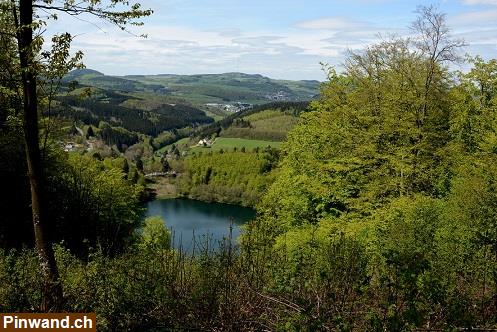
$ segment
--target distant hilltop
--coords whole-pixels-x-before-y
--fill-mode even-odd
[[[272,79],[259,74],[250,74],[234,72],[219,74],[206,74],[184,75],[173,74],[139,75],[111,76],[92,69],[79,69],[70,72],[64,79],[66,82],[77,81],[80,85],[121,92],[132,93],[149,93],[169,96],[181,99],[193,105],[199,106],[209,104],[250,104],[254,105],[277,101],[308,101],[316,98],[319,93],[320,82],[316,80],[305,80],[297,81]]]
[[[166,77],[176,78],[180,77],[187,78],[187,77],[199,79],[206,78],[237,78],[243,78],[248,79],[252,78],[257,79],[261,79],[277,81],[300,82],[306,82],[312,84],[320,84],[321,82],[317,80],[283,80],[270,78],[266,76],[259,74],[251,74],[240,72],[231,72],[215,74],[172,74],[166,73],[141,75],[143,74],[119,75],[108,75],[93,69],[86,68],[82,69],[77,69],[70,72],[65,78],[75,78],[80,77],[85,75],[114,77],[135,80],[142,78],[150,78],[155,77],[168,78]]]

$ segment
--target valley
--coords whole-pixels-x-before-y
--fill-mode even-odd
[[[61,135],[61,143],[69,153],[85,153],[100,159],[112,158],[128,168],[128,178],[134,182],[144,184],[148,197],[169,198],[187,197],[199,200],[254,206],[271,181],[270,171],[278,165],[279,152],[288,132],[297,124],[300,113],[306,112],[310,101],[303,98],[318,96],[316,81],[277,81],[262,76],[236,73],[213,75],[196,75],[188,76],[168,75],[111,77],[89,69],[71,71],[64,79],[64,92],[57,97],[57,104],[51,115],[58,121],[65,123],[66,133]],[[225,102],[238,100],[229,105],[247,105],[234,112],[212,105],[220,105],[220,95]],[[283,89],[291,100],[276,100],[269,96]]]
[[[100,331],[493,331],[497,329],[497,61],[491,48],[493,1],[449,1],[412,8],[408,2],[353,1],[349,2],[231,2],[145,1],[156,9],[123,0],[34,0],[0,0],[0,291],[0,313],[95,313],[92,325]],[[96,34],[83,27],[89,17],[98,21]],[[467,53],[466,35],[478,44]],[[84,67],[83,60],[89,66],[120,75],[114,76]],[[163,72],[215,74],[172,75]],[[150,39],[145,38],[144,25],[150,29]],[[108,26],[118,27],[117,33],[107,31]],[[155,75],[126,75],[143,72]]]
[[[69,73],[63,80],[68,83],[75,82],[84,86],[113,91],[126,94],[130,97],[129,106],[153,107],[161,103],[192,105],[205,111],[211,116],[218,119],[230,113],[236,112],[250,108],[254,105],[258,105],[277,101],[307,101],[317,98],[320,82],[311,80],[303,81],[276,80],[256,74],[232,73],[196,75],[148,75],[108,76],[92,69],[80,69]],[[146,106],[132,101],[135,96],[139,101],[141,96],[147,98]]]

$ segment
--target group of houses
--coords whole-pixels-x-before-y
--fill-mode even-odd
[[[234,103],[228,104],[212,103],[208,103],[204,106],[220,109],[228,112],[235,113],[248,109],[252,109],[253,105],[249,103],[236,102]]]

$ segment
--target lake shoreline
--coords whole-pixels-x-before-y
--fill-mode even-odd
[[[154,193],[154,198],[146,202],[157,200],[180,199],[188,199],[208,203],[215,203],[231,205],[236,206],[240,206],[246,208],[254,209],[255,211],[255,206],[251,204],[244,204],[244,202],[234,202],[231,200],[202,199],[202,195],[182,194],[180,190],[179,186],[177,182],[179,177],[175,178],[162,177],[160,178],[154,179],[152,183],[147,185],[147,188]],[[212,199],[217,197],[215,195],[211,195]]]

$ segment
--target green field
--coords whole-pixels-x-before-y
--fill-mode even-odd
[[[255,140],[236,138],[230,138],[218,137],[210,148],[204,147],[195,147],[189,150],[192,152],[199,152],[218,151],[222,149],[225,151],[232,151],[235,147],[239,150],[244,146],[246,150],[250,151],[256,148],[264,148],[268,146],[275,148],[280,148],[282,142],[269,141],[259,140]]]

